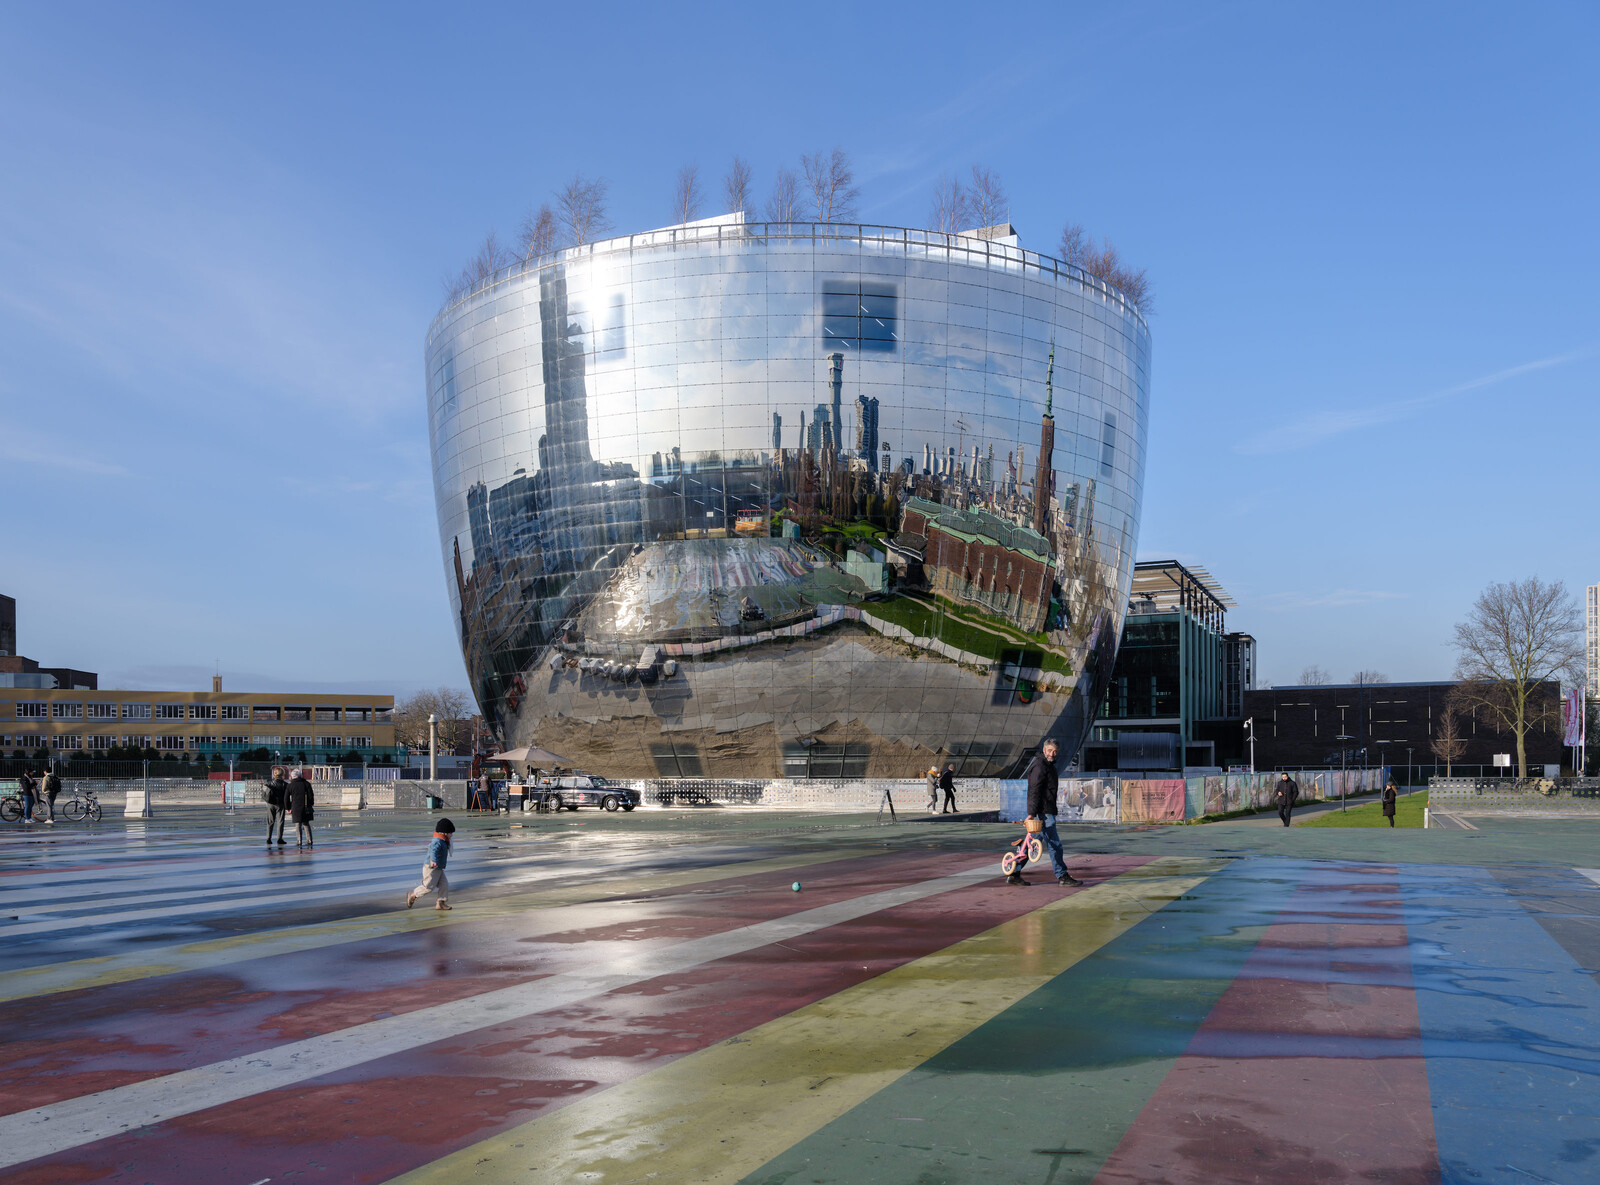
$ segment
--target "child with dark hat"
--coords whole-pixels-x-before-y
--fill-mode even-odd
[[[451,838],[455,830],[454,824],[448,818],[440,818],[435,825],[427,860],[424,865],[421,884],[407,893],[406,908],[411,908],[417,899],[432,891],[437,893],[436,910],[448,910],[452,908],[448,903],[448,883],[445,870],[451,848]]]

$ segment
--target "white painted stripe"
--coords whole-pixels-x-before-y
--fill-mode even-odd
[[[1600,869],[1594,869],[1575,868],[1572,870],[1598,884],[1600,886]]]
[[[653,950],[621,952],[607,967],[570,971],[184,1071],[0,1117],[0,1169],[298,1083],[477,1030],[570,1006],[655,977],[682,973],[709,962],[801,936],[886,909],[955,890],[995,875],[993,861],[986,860],[982,867],[837,903]]]

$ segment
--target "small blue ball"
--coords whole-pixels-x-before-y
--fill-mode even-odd
[[[800,892],[802,888],[801,882],[797,881],[792,884],[791,889],[795,892]]]

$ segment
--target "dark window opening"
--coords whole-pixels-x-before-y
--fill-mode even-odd
[[[659,776],[666,777],[704,777],[704,768],[696,746],[689,743],[651,743],[651,754]]]
[[[822,337],[827,346],[869,352],[894,352],[898,337],[897,291],[894,285],[853,280],[824,280],[821,296],[822,306]]]
[[[869,745],[854,743],[841,745],[817,743],[806,745],[798,743],[785,743],[782,748],[783,776],[791,778],[857,778],[866,776]]]

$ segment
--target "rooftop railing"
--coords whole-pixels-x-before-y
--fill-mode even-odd
[[[765,242],[856,243],[930,257],[942,252],[989,268],[1026,273],[1031,271],[1079,287],[1112,305],[1148,332],[1144,315],[1120,290],[1077,266],[1037,252],[970,235],[909,228],[851,223],[742,223],[691,224],[605,239],[532,257],[502,267],[461,294],[453,295],[431,324],[427,339],[430,347],[453,310],[500,286],[550,266],[593,259],[606,255],[703,245],[718,246]]]

